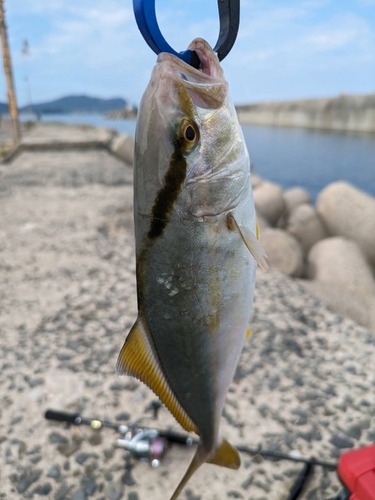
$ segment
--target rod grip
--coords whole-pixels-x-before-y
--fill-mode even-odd
[[[48,409],[45,413],[45,418],[47,419],[66,422],[72,423],[76,423],[78,418],[79,418],[79,414],[77,413],[71,413],[59,411],[51,409]]]

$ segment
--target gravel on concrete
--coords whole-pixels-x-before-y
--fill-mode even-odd
[[[113,447],[117,434],[107,428],[98,434],[90,429],[44,420],[44,411],[49,408],[80,412],[86,416],[127,422],[149,414],[146,410],[155,397],[144,385],[127,377],[117,378],[114,373],[117,354],[137,314],[132,212],[131,168],[103,151],[45,152],[24,153],[6,167],[0,179],[0,347],[0,498],[12,500],[23,498],[66,500],[92,499],[167,500],[189,464],[194,450],[173,446],[158,469],[146,463],[127,464],[122,450]],[[287,452],[292,452],[334,462],[344,450],[372,443],[375,433],[375,336],[352,321],[334,314],[296,282],[274,271],[259,271],[251,326],[253,333],[247,342],[228,396],[222,420],[222,434],[233,443]],[[291,462],[278,462],[242,455],[243,465],[237,472],[209,465],[203,465],[190,481],[181,498],[213,500],[231,498],[283,500],[302,466]],[[317,468],[303,498],[310,500],[327,498],[339,490],[340,484],[336,474]],[[162,408],[156,426],[182,431],[167,410]]]

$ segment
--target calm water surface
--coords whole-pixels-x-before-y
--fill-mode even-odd
[[[329,183],[339,180],[347,180],[375,197],[375,135],[371,134],[333,132],[305,129],[274,127],[250,125],[243,125],[244,136],[249,150],[254,172],[263,177],[279,184],[284,188],[288,188],[298,185],[306,188],[313,198]],[[136,119],[128,120],[107,120],[102,115],[86,114],[80,115],[43,115],[43,121],[61,121],[67,123],[84,123],[98,127],[102,126],[114,129],[134,136]]]

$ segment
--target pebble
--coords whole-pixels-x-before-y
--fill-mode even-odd
[[[71,499],[69,500],[86,500],[87,498],[86,494],[84,489],[80,489],[75,491],[74,491],[71,496]]]
[[[250,474],[246,480],[241,483],[241,487],[246,490],[250,487],[254,480],[254,478],[253,474]]]
[[[92,496],[95,492],[97,487],[96,484],[95,480],[91,477],[84,477],[82,480],[82,485],[84,490],[88,496]]]
[[[63,500],[66,495],[68,495],[72,488],[72,487],[65,483],[63,483],[57,490],[54,496],[54,499],[57,500]]]
[[[75,458],[76,462],[81,465],[85,463],[91,456],[91,454],[89,453],[81,452],[83,453],[79,453]]]
[[[193,491],[192,489],[188,488],[185,491],[185,493],[187,500],[201,500],[201,495],[196,495]]]
[[[134,492],[129,492],[127,498],[127,500],[139,500],[139,497],[137,492],[133,491]]]
[[[359,440],[361,437],[362,431],[362,427],[361,423],[357,423],[352,425],[345,431],[346,435],[354,439]]]
[[[57,432],[52,432],[49,436],[49,441],[54,444],[60,443],[62,444],[66,444],[68,443],[68,439],[64,436],[61,434]]]
[[[36,492],[40,495],[47,495],[52,491],[52,487],[50,483],[46,483],[40,486],[39,486]]]
[[[42,470],[34,470],[32,469],[27,471],[23,471],[17,481],[16,486],[18,493],[22,493],[26,491],[30,486],[32,484],[39,479],[42,473]]]
[[[267,493],[269,493],[271,489],[269,483],[267,483],[257,480],[256,479],[253,483],[254,485],[263,490]]]
[[[68,457],[69,457],[75,453],[80,447],[81,443],[79,442],[69,442],[66,444],[59,444],[57,448],[57,449],[63,456]]]
[[[130,420],[130,414],[127,412],[122,412],[118,414],[117,413],[116,417],[115,417],[117,421],[126,421]]]
[[[122,498],[124,490],[124,485],[119,481],[115,481],[109,483],[105,486],[104,491],[106,499],[111,500],[119,500]]]
[[[334,434],[330,439],[330,443],[334,445],[337,449],[353,448],[354,444],[353,441],[346,437],[337,435],[338,434]]]
[[[239,498],[244,498],[244,496],[239,492],[235,490],[231,490],[227,492],[227,497],[232,498],[238,499]]]
[[[47,477],[50,477],[56,480],[57,481],[59,481],[61,477],[61,470],[59,465],[53,465],[48,471],[47,473]]]

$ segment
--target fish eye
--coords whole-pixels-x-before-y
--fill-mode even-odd
[[[199,130],[195,122],[189,119],[183,119],[180,124],[179,131],[179,137],[178,141],[183,150],[187,153],[193,150],[197,143],[199,139]]]
[[[193,127],[189,125],[189,126],[186,127],[185,132],[185,137],[189,142],[194,141],[196,135],[195,131]]]

